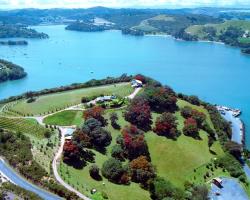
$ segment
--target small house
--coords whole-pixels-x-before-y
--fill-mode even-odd
[[[134,88],[142,87],[143,85],[142,81],[135,79],[134,78],[131,82],[131,86]]]
[[[99,103],[106,102],[107,101],[111,101],[117,98],[115,97],[117,96],[111,95],[113,96],[104,96],[96,98],[96,102]]]

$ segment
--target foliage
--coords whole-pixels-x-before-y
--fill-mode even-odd
[[[101,180],[101,175],[100,177],[99,171],[100,171],[98,166],[94,164],[92,165],[91,165],[89,169],[89,173],[92,178],[96,180]]]
[[[15,80],[24,78],[27,74],[22,67],[19,66],[10,62],[0,59],[0,82],[3,82],[9,80]],[[0,29],[1,31],[1,27]]]
[[[110,118],[111,124],[114,129],[118,129],[119,130],[120,129],[120,125],[117,123],[118,119],[118,116],[116,112],[112,112],[110,115]]]
[[[44,39],[49,37],[48,35],[44,33],[40,33],[33,29],[24,27],[23,26],[13,25],[0,25],[0,38],[34,38]]]
[[[160,177],[158,177],[150,183],[150,189],[149,189],[151,194],[151,198],[157,200],[162,200],[166,198],[172,199],[185,200],[183,191],[178,188],[177,188],[174,186],[168,181]]]
[[[241,160],[242,152],[242,145],[241,145],[237,143],[232,141],[229,141],[225,143],[225,147],[228,152],[236,158],[236,159]]]
[[[123,150],[121,145],[117,144],[113,146],[111,152],[111,156],[121,161],[124,161],[124,156],[125,158],[124,151],[125,150]]]
[[[227,153],[222,157],[218,158],[215,162],[216,165],[227,170],[230,174],[233,177],[237,178],[241,177],[241,181],[244,182],[246,181],[246,176],[243,170],[241,165],[238,160],[236,160],[233,156],[228,153]]]
[[[1,195],[5,194],[6,197],[7,195],[8,191],[9,192],[13,193],[19,197],[23,198],[21,199],[34,200],[42,200],[42,198],[41,198],[37,195],[36,194],[22,188],[16,185],[9,183],[5,183],[3,184],[2,184],[0,188],[0,199],[6,200],[5,199],[5,197],[4,199],[2,195],[1,197]]]
[[[107,125],[107,121],[106,120],[103,116],[104,110],[102,107],[98,106],[94,106],[94,107],[88,109],[83,112],[83,116],[85,120],[89,120],[87,119],[93,118],[99,121],[100,123],[101,121],[102,126],[106,126]]]
[[[124,147],[125,153],[128,159],[131,160],[132,160],[142,155],[147,157],[150,158],[150,157],[147,144],[144,138],[143,132],[136,128],[135,126],[131,125],[123,128],[122,132],[124,143]]]
[[[121,161],[118,160],[114,158],[111,158],[109,159],[103,163],[102,170],[102,175],[110,181],[115,183],[119,183],[121,182],[121,178],[123,175],[125,171],[122,165]]]
[[[184,124],[183,133],[187,136],[192,136],[190,137],[198,138],[199,136],[198,128],[196,120],[192,118],[189,118],[185,120]]]
[[[171,88],[167,87],[159,87],[149,86],[145,88],[143,93],[142,96],[143,99],[147,100],[148,103],[152,110],[158,112],[173,112],[177,110],[177,106],[176,105],[177,99],[175,96],[175,94]]]
[[[179,133],[177,129],[177,125],[176,118],[173,114],[165,112],[158,117],[157,118],[155,123],[154,132],[155,132],[159,135],[174,139],[176,139],[179,135]]]
[[[148,161],[146,156],[139,156],[139,157],[133,160],[129,163],[130,172],[131,172],[132,181],[140,183],[144,188],[147,188],[151,179],[153,179],[156,175],[155,170],[151,163]]]
[[[150,107],[148,103],[145,99],[141,97],[137,97],[135,98],[134,98],[124,114],[125,119],[134,125],[143,130],[149,130],[151,129],[152,119]]]

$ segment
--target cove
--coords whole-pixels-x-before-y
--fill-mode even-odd
[[[138,37],[126,35],[122,35],[119,31],[109,31],[96,33],[86,33],[70,31],[66,31],[62,25],[57,26],[39,26],[35,27],[38,31],[48,33],[51,38],[44,40],[28,39],[29,46],[0,46],[0,58],[9,60],[24,67],[29,76],[24,79],[0,84],[0,99],[4,98],[22,93],[26,91],[37,90],[79,82],[83,82],[93,78],[99,79],[108,76],[118,76],[123,73],[132,74],[141,73],[152,77],[172,87],[178,92],[189,94],[195,94],[205,101],[218,104],[241,109],[243,112],[242,118],[246,126],[246,145],[250,149],[250,95],[249,91],[250,83],[250,56],[242,54],[239,49],[230,47],[220,44],[200,42],[193,42],[177,41],[170,37],[147,36],[143,37]]]

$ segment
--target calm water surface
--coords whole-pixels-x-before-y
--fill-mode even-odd
[[[65,31],[63,26],[41,26],[35,28],[50,35],[50,39],[44,40],[31,39],[28,46],[16,46],[12,47],[4,46],[0,46],[0,57],[14,62],[24,67],[30,76],[22,80],[4,83],[0,84],[0,98],[4,98],[12,95],[16,95],[29,90],[38,90],[78,82],[83,82],[92,78],[103,78],[107,76],[116,76],[125,73],[131,74],[140,73],[150,76],[160,81],[173,87],[176,91],[188,94],[195,94],[206,101],[242,109],[243,113],[242,118],[245,122],[247,126],[246,144],[250,147],[250,132],[249,128],[250,122],[250,56],[241,54],[239,49],[225,46],[226,45],[197,42],[189,42],[177,41],[167,37],[144,37],[124,36],[118,31],[111,31],[99,33],[85,33],[69,31]]]

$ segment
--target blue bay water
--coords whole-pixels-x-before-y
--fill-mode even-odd
[[[37,90],[79,82],[83,82],[93,78],[99,79],[108,76],[116,76],[126,73],[130,74],[141,73],[152,77],[172,87],[178,92],[197,95],[202,99],[209,102],[236,108],[240,108],[243,112],[242,118],[246,125],[247,130],[246,141],[247,146],[250,148],[250,94],[249,90],[250,84],[250,56],[241,54],[239,49],[230,47],[220,44],[197,42],[191,42],[177,41],[169,37],[138,37],[122,35],[119,31],[110,31],[98,33],[85,33],[69,31],[64,30],[64,26],[40,26],[35,28],[50,35],[50,39],[45,40],[29,39],[29,46],[0,46],[0,58],[6,59],[23,66],[28,73],[28,77],[22,80],[0,83],[0,98],[4,98],[12,95],[16,95],[29,90]]]

